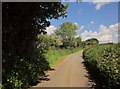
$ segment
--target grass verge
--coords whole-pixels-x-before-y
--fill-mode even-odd
[[[52,48],[48,50],[48,51],[45,55],[46,58],[49,63],[50,67],[54,64],[55,64],[57,60],[58,60],[64,56],[65,56],[72,53],[76,52],[82,49],[83,48],[78,47],[76,48],[62,49],[56,49]]]

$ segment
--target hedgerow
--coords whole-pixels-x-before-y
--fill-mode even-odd
[[[100,77],[98,78],[102,78],[100,82],[99,80],[100,86],[112,89],[120,87],[120,54],[119,49],[120,51],[120,46],[117,44],[106,44],[104,45],[98,45],[90,46],[90,47],[85,49],[83,52],[83,57],[85,61],[89,66],[89,68],[90,66],[92,70],[93,68],[95,73],[96,71],[96,74]]]

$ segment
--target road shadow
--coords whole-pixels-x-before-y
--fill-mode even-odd
[[[45,75],[39,77],[37,81],[36,79],[36,81],[31,83],[30,85],[32,86],[36,86],[36,85],[45,81],[50,81],[49,75],[50,77],[50,75],[45,73]],[[47,71],[55,71],[55,69],[53,68],[51,68]]]
[[[54,68],[50,68],[49,71],[55,71],[55,69]]]
[[[89,80],[90,83],[91,81],[92,86],[91,84],[91,89],[108,89],[108,88],[104,86],[105,82],[106,82],[102,76],[100,76],[100,72],[95,70],[97,69],[95,68],[94,68],[90,65],[88,65],[90,64],[84,61],[83,63],[82,61],[82,63],[84,67],[87,71],[88,75],[85,75],[85,78],[86,76]],[[94,83],[93,84],[93,82],[94,82]]]
[[[51,80],[47,77],[49,77],[49,75],[45,75],[38,78],[38,79],[30,84],[32,86],[36,86],[38,84],[44,82],[42,81],[47,81]]]
[[[47,77],[50,75],[46,75],[44,76],[39,78],[39,81],[49,81],[51,79]]]
[[[31,86],[35,86],[39,83],[42,83],[38,80],[33,82],[29,85]]]
[[[45,75],[40,77],[39,80],[40,81],[49,81],[51,79],[49,77],[50,75],[46,73]],[[55,69],[53,68],[51,68],[46,72],[51,71],[55,71]]]

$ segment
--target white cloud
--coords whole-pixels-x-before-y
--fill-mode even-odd
[[[93,2],[91,3],[95,4],[95,8],[96,10],[100,10],[102,6],[103,7],[105,5],[110,3],[111,2],[119,2],[120,0],[83,0],[86,2]]]
[[[94,24],[94,21],[91,21],[90,24]]]
[[[120,0],[84,0],[81,2],[119,2]]]
[[[84,26],[82,26],[81,25],[80,30],[83,30],[84,28]]]
[[[105,5],[110,3],[111,2],[113,1],[111,0],[93,0],[92,3],[96,5],[95,8],[96,10],[100,10],[102,6],[103,7]]]
[[[95,8],[96,10],[100,10],[102,6],[103,6],[110,3],[111,2],[94,2],[92,3],[96,5]]]
[[[111,2],[116,0],[92,0],[92,2]]]
[[[74,24],[78,25],[76,22]]]
[[[109,27],[103,26],[105,25],[100,25],[99,27],[99,31],[98,32],[94,31],[96,32],[88,31],[86,31],[82,33],[81,32],[81,36],[83,40],[84,41],[90,38],[96,38],[101,42],[99,43],[103,43],[112,42],[110,41],[114,42],[118,41],[118,30],[120,30],[120,23],[115,23],[117,24],[110,25]]]
[[[55,26],[50,26],[46,28],[47,34],[50,35],[53,33],[55,32],[53,31],[57,29],[56,28]]]

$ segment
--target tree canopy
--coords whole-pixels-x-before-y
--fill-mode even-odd
[[[99,44],[99,43],[98,39],[94,38],[89,38],[91,39],[87,39],[85,42],[86,45],[90,45]]]
[[[66,49],[68,46],[73,46],[74,45],[74,41],[73,41],[75,36],[77,33],[78,28],[77,25],[71,22],[64,22],[66,23],[62,23],[59,28],[55,30],[55,32],[56,36],[60,37],[62,40],[63,45]]]
[[[75,37],[76,34],[78,29],[77,25],[71,22],[66,22],[62,24],[61,24],[59,28],[55,30],[55,34],[63,39],[70,39],[74,37]]]
[[[80,37],[76,37],[77,46],[80,46],[82,41],[82,38],[79,36]]]
[[[66,11],[67,7],[68,6],[60,3],[62,2],[37,2],[33,3],[23,2],[10,2],[12,3],[7,2],[3,2],[2,5],[2,34],[3,38],[2,42],[3,44],[2,49],[3,47],[2,54],[3,59],[2,62],[3,66],[2,67],[3,76],[3,80],[2,82],[5,89],[15,89],[15,87],[21,89],[21,87],[29,86],[32,83],[37,79],[38,75],[40,75],[44,74],[44,71],[48,69],[48,64],[43,55],[45,49],[42,45],[40,46],[38,45],[44,43],[45,39],[46,41],[46,37],[44,38],[40,38],[38,39],[38,34],[45,34],[45,28],[49,26],[50,25],[50,21],[47,19],[57,19],[60,17],[66,17],[67,13]],[[40,41],[39,41],[40,39],[42,40]],[[39,66],[39,68],[36,67]]]

